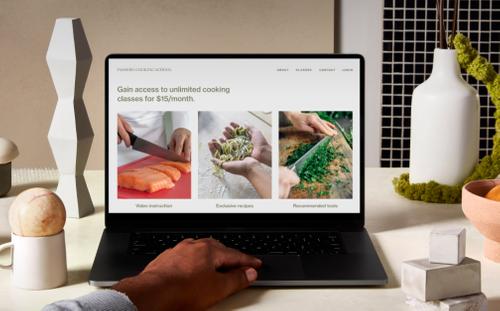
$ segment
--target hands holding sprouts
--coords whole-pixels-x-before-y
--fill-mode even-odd
[[[271,147],[261,132],[253,126],[247,126],[243,127],[233,121],[223,130],[223,137],[218,140],[213,139],[207,144],[213,157],[212,161],[214,164],[214,175],[223,176],[223,170],[229,173],[240,175],[248,179],[262,198],[271,198],[271,176],[268,170],[264,169],[264,165],[271,166]]]

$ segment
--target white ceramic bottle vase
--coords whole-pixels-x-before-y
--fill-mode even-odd
[[[476,90],[467,83],[462,77],[457,59],[456,51],[451,49],[435,49],[432,73],[428,79],[414,90],[412,98],[411,117],[410,183],[417,183],[428,182],[432,180],[445,185],[456,185],[462,183],[471,172],[478,161],[479,145],[479,98]]]

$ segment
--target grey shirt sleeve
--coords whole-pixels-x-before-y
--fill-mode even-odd
[[[125,294],[114,290],[99,290],[74,299],[57,301],[44,307],[41,311],[119,311],[138,311],[135,306]]]

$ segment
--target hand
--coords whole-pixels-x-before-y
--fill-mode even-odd
[[[132,133],[134,131],[131,127],[128,122],[119,115],[117,115],[117,131],[118,135],[117,138],[117,142],[119,145],[122,141],[125,143],[126,147],[130,147],[131,143],[131,141],[129,135],[127,131]]]
[[[263,135],[261,131],[254,127],[249,125],[244,125],[248,130],[249,135],[251,141],[253,145],[253,150],[251,156],[260,162],[270,166],[272,161],[271,156],[271,152],[272,148]],[[225,127],[223,134],[226,139],[230,139],[235,137],[234,129],[235,129],[241,126],[235,122],[231,122],[229,127]]]
[[[215,158],[211,159],[214,164],[219,166],[227,172],[245,177],[252,185],[261,198],[269,199],[272,195],[271,182],[271,176],[261,163],[252,157],[247,157],[242,160],[223,162]],[[221,148],[220,143],[214,139],[209,144],[209,148],[213,156],[217,149]],[[221,141],[225,141],[222,138]]]
[[[173,131],[168,147],[169,149],[174,150],[175,153],[181,156],[183,156],[186,161],[191,161],[191,133],[188,129],[182,128],[178,128]]]
[[[257,270],[263,262],[256,258],[242,253],[234,249],[228,248],[212,238],[198,240],[188,239],[181,242],[173,248],[165,251],[151,262],[147,266],[139,275],[121,280],[113,289],[125,293],[139,310],[157,311],[162,310],[205,310],[225,298],[247,287],[257,279]]]
[[[251,157],[244,158],[246,159],[235,161],[230,161],[222,163],[218,159],[213,159],[214,164],[221,166],[221,168],[228,172],[232,174],[239,175],[246,177],[248,177],[257,166],[260,165],[258,161]]]
[[[327,135],[332,136],[337,134],[335,126],[331,123],[322,119],[315,113],[304,113],[298,112],[290,111],[285,113],[286,116],[292,124],[297,130],[314,133],[319,133]]]
[[[242,160],[232,161],[223,162],[215,158],[212,159],[212,162],[216,165],[220,166],[221,168],[230,173],[247,177],[251,172],[259,163],[257,160],[251,157],[247,157]],[[215,151],[221,148],[220,142],[219,142],[214,139],[208,143],[209,149],[214,156]]]
[[[288,198],[291,188],[296,185],[300,183],[300,179],[299,178],[295,172],[283,166],[280,166],[279,171],[279,198],[284,199]]]

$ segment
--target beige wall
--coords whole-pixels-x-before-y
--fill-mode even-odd
[[[47,133],[56,101],[56,96],[45,60],[45,55],[55,18],[68,16],[81,18],[93,53],[93,62],[84,94],[84,98],[95,133],[95,137],[87,167],[91,169],[104,168],[104,57],[110,53],[153,52],[161,53],[232,52],[238,53],[279,52],[331,52],[333,48],[333,0],[113,0],[83,0],[79,1],[59,0],[0,0],[0,136],[15,140],[22,154],[14,163],[14,167],[55,167],[47,138]]]

